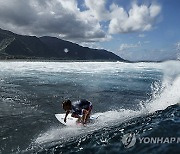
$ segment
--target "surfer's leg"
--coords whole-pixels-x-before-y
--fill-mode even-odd
[[[81,120],[81,116],[80,116],[76,113],[72,113],[72,115],[71,116],[75,118],[78,118],[76,122],[79,123],[80,123],[82,119]]]
[[[73,112],[71,116],[75,118],[80,118],[80,116],[78,114],[74,113]]]
[[[85,123],[87,123],[87,121],[90,117],[92,109],[92,104],[89,108],[88,112],[86,116]]]

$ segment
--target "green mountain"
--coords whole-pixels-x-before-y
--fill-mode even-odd
[[[125,61],[125,60],[114,54],[105,50],[96,49],[92,49],[87,47],[83,47],[77,44],[59,39],[54,37],[45,36],[39,38],[35,36],[28,36],[20,35],[13,33],[12,32],[0,29],[0,59],[38,59],[65,60],[89,60],[120,61]]]

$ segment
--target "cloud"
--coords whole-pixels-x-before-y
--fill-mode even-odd
[[[59,36],[65,39],[73,40],[78,41],[103,41],[110,38],[101,28],[101,26],[96,18],[90,16],[90,14],[86,11],[81,12],[77,5],[77,1],[75,0],[29,0],[23,1],[25,0],[14,0],[13,2],[10,0],[5,0],[7,1],[0,0],[0,27],[11,30],[17,33],[24,34],[28,34],[41,36],[44,35]]]
[[[105,20],[103,21],[105,21],[109,19],[110,19],[110,12],[105,8],[106,0],[96,0],[98,1],[94,0],[85,0],[85,4],[87,8],[88,8],[92,15],[93,16],[98,20],[101,21]]]
[[[83,42],[79,44],[82,45],[80,46],[87,47],[95,49],[105,49],[101,47],[99,43],[95,42]]]
[[[154,4],[149,5],[151,6],[133,4],[131,9],[128,11],[126,11],[121,7],[113,3],[108,7],[106,8],[107,0],[83,0],[84,4],[84,9],[80,8],[80,5],[78,4],[78,0],[12,0],[0,0],[0,27],[4,29],[10,30],[16,33],[21,34],[33,35],[42,36],[46,35],[59,37],[64,39],[69,40],[76,42],[96,42],[107,41],[111,39],[113,34],[122,33],[126,33],[138,31],[143,31],[150,30],[156,22],[156,19],[159,14],[161,10],[161,6]],[[106,21],[106,25],[101,24]],[[104,28],[107,26],[109,28]]]
[[[141,42],[136,43],[138,44],[121,44],[119,50],[119,51],[123,51],[135,48],[137,48],[141,47]]]
[[[156,4],[152,4],[149,6],[144,5],[140,5],[140,6],[133,2],[132,7],[128,12],[124,10],[124,8],[117,6],[119,5],[113,4],[110,6],[112,19],[110,20],[109,29],[109,33],[113,34],[120,33],[126,33],[140,31],[147,31],[153,28],[154,23],[156,23],[157,17],[159,14],[161,10],[161,6]]]
[[[173,44],[175,48],[173,49],[175,50],[170,49],[156,48],[147,48],[147,44],[151,43],[148,41],[144,41],[133,44],[125,44],[127,43],[121,44],[119,50],[115,53],[121,57],[125,59],[127,59],[131,61],[148,60],[157,61],[175,59],[173,60],[178,59],[179,61],[180,57],[180,42],[177,42]]]
[[[175,53],[172,54],[172,53],[168,51],[170,50],[158,49],[145,49],[141,50],[129,50],[128,52],[126,51],[119,52],[119,54],[118,55],[125,59],[127,59],[131,61],[144,61],[148,60],[155,61],[168,60],[173,59],[177,59],[177,54]]]

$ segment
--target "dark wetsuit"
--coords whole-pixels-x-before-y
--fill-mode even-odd
[[[86,110],[91,110],[92,108],[92,103],[86,100],[77,100],[79,101],[72,102],[72,113],[75,114],[82,115],[83,113],[84,108]]]

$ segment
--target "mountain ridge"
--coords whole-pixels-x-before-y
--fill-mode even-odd
[[[94,60],[113,61],[127,61],[111,52],[101,49],[93,49],[88,47],[84,47],[77,44],[54,37],[46,36],[41,37],[16,34],[10,31],[4,30],[0,28],[0,59],[4,60],[5,59],[42,59],[46,60],[50,59],[55,60],[91,60],[96,61]]]

